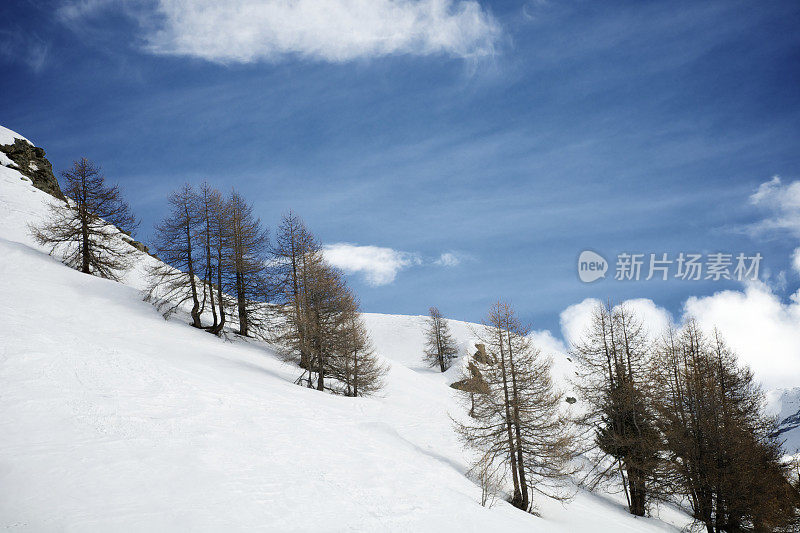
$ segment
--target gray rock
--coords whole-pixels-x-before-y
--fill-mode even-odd
[[[450,386],[455,389],[473,393],[485,394],[489,392],[489,387],[477,366],[474,362],[470,361],[468,367],[470,373],[470,377],[453,383]]]
[[[45,152],[42,148],[36,147],[24,140],[16,138],[13,144],[7,145],[0,145],[0,150],[15,164],[13,168],[31,180],[34,186],[61,200],[66,200],[53,173],[52,166],[45,156]]]

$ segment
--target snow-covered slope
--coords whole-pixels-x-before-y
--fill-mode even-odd
[[[10,169],[0,166],[0,277],[3,287],[0,320],[0,526],[10,530],[49,531],[257,530],[274,531],[670,531],[678,528],[656,519],[635,519],[627,514],[619,498],[581,492],[566,506],[540,497],[537,502],[541,517],[525,514],[502,502],[489,509],[479,506],[479,488],[465,476],[467,457],[453,434],[449,413],[460,409],[455,392],[446,385],[456,377],[424,368],[420,362],[423,318],[370,314],[365,316],[379,353],[392,365],[386,389],[381,398],[340,398],[293,385],[296,369],[279,361],[269,346],[257,342],[223,341],[175,320],[167,322],[141,298],[142,266],[132,271],[123,284],[86,276],[64,266],[37,247],[27,234],[27,224],[41,219],[51,198]],[[453,330],[464,350],[473,350],[471,325],[452,321]],[[667,507],[661,517],[682,527],[686,516]],[[142,254],[143,263],[154,259]]]

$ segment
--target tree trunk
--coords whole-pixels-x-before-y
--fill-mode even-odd
[[[188,222],[189,218],[188,209],[185,214],[187,222],[186,227],[188,273],[190,283],[193,306],[191,311],[192,323],[193,327],[201,328],[202,326],[199,313],[199,303],[192,257],[191,248],[191,230]]]
[[[519,473],[521,496],[520,508],[527,510],[529,505],[529,498],[528,489],[525,476],[522,446],[521,426],[518,405],[519,407],[518,388],[516,378],[516,371],[514,365],[510,330],[507,330],[509,364],[512,382],[513,407],[512,411],[517,442],[517,466]]]
[[[237,271],[236,276],[237,297],[237,301],[239,320],[239,331],[241,335],[248,336],[248,320],[246,306],[246,301],[243,277],[241,273]]]
[[[217,255],[217,274],[218,302],[220,320],[213,332],[213,333],[218,335],[223,329],[226,319],[224,308],[222,280],[222,251],[220,246]]]
[[[508,446],[508,451],[510,460],[514,490],[513,498],[511,503],[516,507],[521,508],[522,497],[520,489],[520,484],[518,476],[517,461],[515,451],[514,436],[512,426],[512,417],[510,407],[510,397],[508,387],[508,381],[505,363],[505,356],[502,344],[502,332],[500,332],[500,361],[501,373],[503,384],[505,416]]]

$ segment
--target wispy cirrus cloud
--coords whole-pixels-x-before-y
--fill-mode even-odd
[[[258,61],[278,61],[291,56],[334,62],[398,54],[423,55],[441,54],[463,58],[492,54],[501,30],[496,19],[475,0],[229,0],[158,0],[143,2],[134,0],[125,4],[127,13],[137,19],[144,34],[145,50],[157,54],[194,57],[218,63],[248,63]],[[90,16],[120,0],[69,0],[60,7],[59,15],[63,20],[73,22]]]
[[[24,64],[35,73],[40,73],[46,64],[49,50],[49,43],[33,34],[27,33],[19,29],[13,29],[9,30],[0,30],[0,59],[9,62],[16,62]]]
[[[440,257],[433,263],[439,266],[450,267],[458,266],[462,260],[462,256],[454,252],[445,252],[440,255]]]

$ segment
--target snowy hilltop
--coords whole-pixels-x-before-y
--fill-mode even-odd
[[[265,342],[232,335],[220,338],[189,326],[183,315],[167,321],[142,297],[148,268],[161,264],[157,258],[136,249],[136,262],[119,283],[83,274],[62,264],[32,239],[28,225],[40,223],[57,198],[37,188],[8,157],[0,160],[0,267],[4,289],[0,338],[0,524],[10,530],[146,531],[159,530],[226,531],[482,531],[603,532],[679,531],[692,520],[684,511],[665,503],[653,509],[654,518],[630,516],[621,492],[591,492],[573,483],[574,498],[565,503],[534,494],[536,515],[522,512],[500,499],[492,506],[481,506],[481,487],[467,474],[472,458],[455,435],[452,421],[467,409],[450,384],[462,378],[468,357],[476,351],[478,325],[448,320],[459,356],[448,371],[440,372],[424,364],[426,317],[370,314],[362,315],[380,362],[388,368],[384,389],[373,397],[341,397],[295,385],[299,371]],[[538,346],[552,358],[555,384],[572,398],[578,396],[571,382],[578,370],[559,343],[542,336]],[[800,444],[790,420],[799,410],[796,392],[784,396],[785,435]],[[1,129],[0,143],[26,141],[20,135]]]

